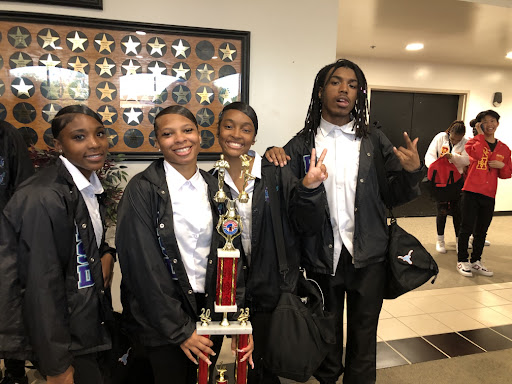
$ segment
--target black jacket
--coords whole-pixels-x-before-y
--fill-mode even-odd
[[[16,259],[16,246],[10,226],[1,223],[4,219],[3,210],[19,184],[29,177],[34,173],[34,168],[30,159],[26,144],[21,134],[10,124],[4,121],[0,122],[0,357],[20,359],[24,360],[29,358],[27,343],[24,335],[23,324],[21,316],[21,288],[19,283]]]
[[[380,196],[378,181],[374,161],[374,146],[369,136],[361,139],[354,212],[355,216],[354,249],[353,255],[355,268],[359,268],[385,260],[388,238],[388,229],[386,219],[386,208]],[[301,236],[303,250],[302,257],[302,266],[309,270],[320,273],[333,274],[333,254],[334,240],[325,188],[322,183],[317,189],[309,190],[299,183],[291,200],[290,211],[298,231],[308,236]],[[384,134],[378,130],[374,130],[370,133],[377,136],[380,148],[375,149],[381,151],[390,188],[392,206],[403,204],[417,197],[420,193],[418,185],[425,173],[425,166],[414,172],[405,171],[393,151],[393,146]],[[310,155],[315,143],[315,136],[296,135],[285,147],[286,153],[292,157],[290,163],[294,175],[301,179],[306,175],[304,158]]]
[[[41,171],[21,185],[4,210],[6,221],[2,224],[9,224],[17,239],[19,276],[22,290],[22,306],[25,329],[42,373],[46,375],[57,375],[64,372],[73,362],[73,356],[111,349],[110,337],[106,326],[112,315],[109,294],[103,290],[101,255],[114,252],[104,241],[100,251],[97,246],[93,228],[85,202],[63,163],[59,159],[56,164]],[[2,313],[7,308],[1,308]]]
[[[121,296],[123,307],[123,314],[128,321],[128,325],[137,335],[143,345],[152,346],[171,344],[178,345],[190,337],[196,328],[198,310],[196,302],[176,240],[175,233],[180,228],[174,228],[172,206],[165,175],[163,160],[156,160],[145,170],[132,178],[125,189],[119,208],[116,235],[116,241],[122,273]],[[205,289],[207,304],[213,318],[218,318],[222,314],[215,314],[213,308],[216,288],[217,248],[222,248],[225,242],[214,228],[206,274]],[[218,189],[217,180],[207,173],[201,170],[201,174],[208,185],[209,198],[214,227],[217,225],[220,207],[212,198]],[[238,265],[237,302],[239,309],[243,296],[243,263],[239,261]],[[168,256],[164,260],[163,248]]]
[[[265,159],[262,159],[261,170],[261,179],[256,179],[252,199],[251,259],[247,261],[248,267],[246,271],[246,300],[252,311],[258,311],[271,312],[277,304],[280,294],[283,280],[279,272],[278,253],[276,241],[280,241],[284,246],[289,270],[285,281],[293,286],[298,273],[300,251],[297,236],[290,223],[287,206],[290,194],[298,180],[291,172],[288,166],[281,168],[276,167]],[[282,237],[274,229],[274,225],[272,219],[273,214],[278,217],[282,227]],[[212,175],[218,176],[216,170],[211,170]],[[276,204],[272,204],[272,199],[276,199]]]

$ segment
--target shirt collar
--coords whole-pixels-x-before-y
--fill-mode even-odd
[[[71,163],[68,159],[61,155],[59,157],[68,171],[71,175],[72,179],[79,191],[83,191],[87,188],[91,187],[94,194],[100,194],[104,192],[104,190],[98,177],[96,173],[93,171],[89,180],[80,172],[76,166]]]
[[[328,136],[334,129],[338,129],[347,134],[355,135],[354,123],[354,119],[353,119],[348,123],[342,126],[338,126],[331,123],[321,118],[320,124],[319,127],[321,132],[324,137]]]
[[[164,167],[166,175],[167,180],[172,180],[172,182],[167,184],[170,191],[171,195],[173,191],[179,191],[188,181],[195,189],[199,189],[202,184],[202,178],[197,167],[196,166],[196,171],[194,175],[188,180],[169,163],[166,161],[164,161]]]

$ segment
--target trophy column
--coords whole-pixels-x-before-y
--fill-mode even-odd
[[[238,336],[238,342],[237,349],[240,350],[248,345],[248,338],[252,331],[252,327],[249,321],[249,309],[241,309],[240,314],[236,322],[230,323],[228,319],[228,313],[238,312],[236,301],[237,268],[240,251],[233,246],[233,239],[240,235],[243,228],[241,219],[237,212],[236,205],[237,200],[243,203],[248,201],[245,189],[247,181],[253,178],[248,172],[249,161],[245,155],[241,156],[244,176],[244,187],[237,199],[229,199],[223,191],[225,170],[229,168],[229,164],[221,154],[221,159],[215,165],[219,174],[218,179],[219,189],[214,198],[218,202],[226,202],[227,210],[219,219],[217,230],[226,241],[224,247],[218,251],[216,298],[214,308],[215,313],[223,313],[223,319],[219,322],[212,322],[209,315],[209,311],[202,311],[201,321],[197,323],[197,334],[206,337],[213,335],[227,335]],[[236,384],[247,384],[247,361],[240,363],[243,353],[237,352],[235,380]],[[200,359],[198,370],[198,384],[208,384],[208,365]],[[215,382],[219,384],[232,384],[223,376],[226,371],[222,366],[219,370],[220,378]]]

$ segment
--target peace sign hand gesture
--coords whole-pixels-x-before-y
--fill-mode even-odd
[[[314,147],[312,150],[309,170],[302,182],[305,187],[309,189],[313,189],[318,187],[323,181],[327,179],[328,175],[325,165],[323,163],[328,149],[324,149],[318,161],[316,161],[316,150]]]
[[[405,170],[409,172],[413,172],[419,169],[421,165],[417,148],[417,144],[419,139],[417,138],[412,141],[411,140],[406,132],[404,132],[404,137],[406,144],[407,149],[401,146],[397,149],[395,146],[393,149],[394,153],[398,158],[402,166]]]

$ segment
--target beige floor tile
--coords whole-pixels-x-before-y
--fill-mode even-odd
[[[427,297],[434,296],[438,295],[437,291],[439,291],[436,289],[433,289],[429,290],[415,290],[408,292],[401,297],[408,299],[412,299],[420,297]]]
[[[472,300],[474,300],[481,303],[488,307],[502,305],[512,304],[512,302],[509,300],[494,293],[497,293],[495,292],[483,291],[479,291],[477,292],[472,292],[465,295],[467,297]]]
[[[485,305],[476,301],[471,299],[463,294],[454,294],[442,295],[438,296],[439,299],[457,310],[476,308],[484,307]]]
[[[407,316],[397,318],[404,324],[415,332],[422,336],[438,334],[447,333],[453,332],[451,328],[437,320],[429,314],[422,314],[424,315]]]
[[[512,319],[512,304],[509,304],[507,305],[494,306],[490,307],[490,308],[500,313],[501,314],[506,316]]]
[[[431,316],[435,319],[446,325],[454,331],[461,331],[485,328],[484,324],[459,311],[449,311],[451,312],[432,313]]]
[[[497,295],[506,299],[510,301],[512,301],[512,288],[508,288],[506,289],[495,290],[491,292],[496,295]]]
[[[384,309],[382,309],[379,316],[379,319],[386,319],[394,317],[389,313],[389,312]]]
[[[381,338],[383,341],[400,339],[407,338],[418,337],[419,335],[396,318],[392,318],[380,320],[378,325],[377,336]]]
[[[383,309],[395,317],[416,315],[425,313],[421,309],[413,305],[410,300],[403,298],[398,298],[398,299],[387,301],[383,304]]]
[[[494,284],[486,284],[479,286],[484,290],[489,291],[501,289],[506,289],[507,287],[506,283],[496,283]]]
[[[454,310],[455,308],[444,302],[434,295],[429,297],[424,297],[416,298],[409,301],[414,305],[419,308],[425,313],[445,312]]]
[[[508,324],[512,324],[512,319],[490,308],[475,308],[473,309],[466,309],[462,311],[465,314],[482,323],[488,327],[504,325]]]

